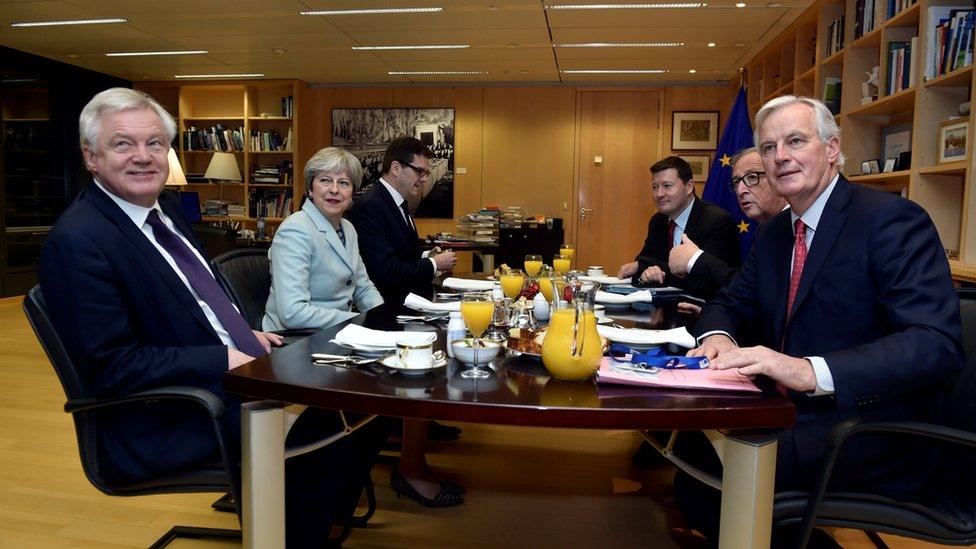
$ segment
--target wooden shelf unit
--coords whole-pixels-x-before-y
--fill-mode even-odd
[[[875,29],[854,41],[856,0],[820,0],[815,2],[761,52],[746,64],[749,110],[754,115],[763,102],[787,90],[767,86],[772,79],[765,72],[775,66],[782,81],[794,83],[794,94],[822,98],[827,77],[842,78],[840,112],[835,118],[842,130],[842,150],[846,158],[845,173],[857,174],[863,161],[876,160],[883,166],[883,133],[889,127],[903,125],[911,128],[911,165],[892,173],[850,176],[851,181],[897,193],[907,188],[908,197],[926,209],[936,225],[945,249],[959,252],[958,258],[950,261],[953,277],[958,281],[976,282],[976,187],[972,141],[976,117],[969,118],[966,160],[938,163],[940,123],[958,115],[958,105],[974,99],[976,72],[971,64],[925,81],[928,35],[938,22],[929,20],[933,8],[972,8],[972,4],[954,0],[922,0],[883,20]],[[909,41],[916,36],[918,46],[913,86],[891,94],[886,94],[888,43]],[[845,13],[845,46],[840,52],[827,57],[827,25]],[[861,83],[866,80],[866,72],[879,66],[879,97],[868,104],[861,104]],[[795,52],[794,75],[782,75],[781,57],[787,52]],[[812,44],[816,55],[812,63],[800,64],[801,50]],[[886,9],[887,2],[881,1],[880,8]]]
[[[257,220],[249,202],[251,194],[284,189],[292,191],[290,212],[298,209],[304,187],[300,173],[308,155],[299,158],[302,144],[299,137],[301,128],[300,105],[307,92],[307,83],[295,80],[261,80],[257,81],[230,81],[195,83],[169,82],[151,82],[137,83],[135,87],[155,97],[178,121],[177,151],[185,173],[205,173],[215,151],[183,150],[182,133],[192,126],[202,130],[218,123],[231,130],[243,127],[244,151],[233,151],[242,175],[242,183],[191,183],[186,189],[198,192],[201,200],[227,200],[247,207],[248,216],[204,216],[204,221],[240,221],[253,228]],[[292,163],[292,178],[288,185],[251,182],[251,173],[260,165],[281,165],[285,160]],[[250,142],[251,132],[275,130],[285,140],[291,130],[291,147],[285,151],[252,150]],[[291,112],[286,117],[282,98],[291,98]],[[268,222],[280,222],[284,217],[265,217]]]

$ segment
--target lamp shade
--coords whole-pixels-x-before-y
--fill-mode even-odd
[[[241,181],[242,177],[234,154],[225,152],[215,152],[205,174],[205,178],[209,179],[235,181]]]
[[[174,185],[178,186],[187,185],[187,181],[183,170],[180,164],[176,153],[174,149],[170,148],[167,156],[169,168],[169,173],[165,185]]]

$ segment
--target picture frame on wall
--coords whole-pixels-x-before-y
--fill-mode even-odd
[[[706,182],[710,168],[710,155],[689,155],[683,154],[678,156],[689,164],[692,169],[692,177],[695,182]]]
[[[938,164],[965,160],[967,156],[966,150],[967,145],[969,118],[962,119],[954,119],[942,122],[940,125],[938,147]]]
[[[719,111],[675,111],[672,115],[672,150],[713,150],[717,148],[719,129]]]

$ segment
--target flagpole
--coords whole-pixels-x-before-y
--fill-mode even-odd
[[[740,79],[740,89],[745,87],[746,86],[745,81],[745,74],[746,70],[745,67],[739,67],[737,71],[739,75]]]

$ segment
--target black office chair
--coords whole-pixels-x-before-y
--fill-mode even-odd
[[[777,493],[774,508],[774,525],[801,524],[802,534],[797,545],[802,548],[807,544],[814,525],[831,526],[864,530],[877,547],[888,547],[877,533],[887,533],[949,545],[970,545],[976,543],[976,473],[976,354],[976,289],[959,289],[965,356],[964,368],[948,386],[947,413],[944,425],[915,422],[875,422],[846,421],[836,426],[831,435],[822,473],[812,494],[801,492]],[[918,444],[941,444],[941,453],[930,488],[920,501],[899,501],[869,493],[835,492],[826,491],[839,450],[848,439],[866,432],[883,432],[918,438]]]
[[[237,247],[236,243],[237,233],[235,229],[204,224],[194,224],[192,227],[196,236],[200,241],[209,257],[215,257],[219,255],[235,249]]]
[[[224,411],[224,403],[213,394],[200,388],[180,386],[162,387],[121,397],[98,399],[90,395],[48,316],[40,287],[35,285],[24,299],[23,308],[35,333],[58,376],[67,398],[64,410],[72,415],[75,425],[82,467],[89,481],[98,489],[107,495],[132,496],[147,494],[236,491],[224,442],[224,435],[221,421]],[[121,483],[109,480],[110,464],[100,459],[96,446],[99,411],[123,407],[131,407],[131,413],[138,414],[140,405],[156,401],[169,401],[177,405],[203,410],[209,415],[222,458],[220,463],[202,464],[197,468],[137,483]],[[176,538],[200,538],[241,539],[241,530],[175,526],[153,544],[150,549],[163,548]],[[235,508],[239,518],[241,512]]]

